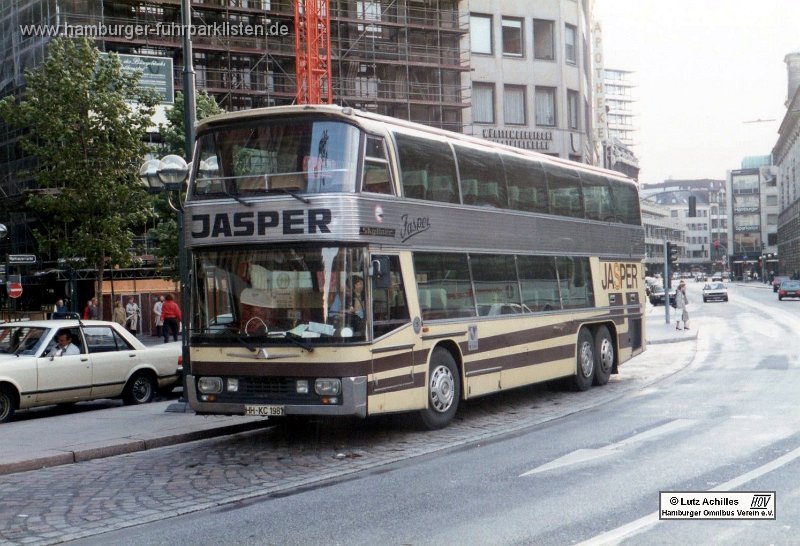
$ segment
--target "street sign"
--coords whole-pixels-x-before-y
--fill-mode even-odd
[[[37,262],[36,255],[16,255],[10,254],[12,255],[8,255],[8,264],[32,264]]]
[[[7,288],[8,292],[8,296],[11,298],[18,298],[22,296],[23,290],[21,283],[9,283]]]

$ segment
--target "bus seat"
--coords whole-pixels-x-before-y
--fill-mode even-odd
[[[430,186],[427,197],[428,199],[436,201],[452,203],[457,201],[452,177],[444,175],[432,176],[430,179]]]
[[[476,204],[478,199],[478,179],[462,179],[461,183],[462,195],[464,204]]]
[[[419,170],[417,171],[408,171],[403,173],[403,185],[404,193],[406,197],[421,199],[425,199],[427,191],[427,171],[423,170]]]
[[[500,206],[499,191],[499,184],[496,182],[484,182],[478,185],[478,202],[482,205],[488,205],[498,207]]]
[[[445,289],[441,288],[419,288],[418,295],[419,293],[420,310],[422,311],[424,318],[441,318],[447,307],[447,297]]]

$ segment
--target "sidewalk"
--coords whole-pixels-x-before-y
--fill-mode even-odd
[[[0,424],[0,475],[124,454],[252,430],[273,425],[274,421],[256,417],[230,416],[199,416],[190,411],[185,412],[165,411],[174,401],[165,401],[137,406],[123,406]],[[697,339],[697,330],[679,331],[675,329],[673,311],[670,324],[665,323],[663,306],[654,307],[648,303],[646,311],[646,332],[648,344],[671,343]],[[159,343],[158,337],[139,336],[148,344]],[[650,348],[650,352],[664,349]]]

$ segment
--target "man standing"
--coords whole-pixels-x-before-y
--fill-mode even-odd
[[[163,334],[165,343],[169,342],[169,333],[172,332],[174,341],[177,341],[178,337],[178,325],[182,318],[181,308],[175,303],[172,294],[167,294],[161,309],[161,316],[163,320]]]
[[[139,307],[135,300],[134,296],[130,296],[127,303],[126,308],[127,326],[129,331],[135,336],[137,333],[140,316]]]

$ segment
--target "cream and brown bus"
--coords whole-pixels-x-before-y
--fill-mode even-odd
[[[619,365],[644,350],[644,240],[636,185],[619,174],[399,120],[334,106],[288,106],[225,114],[204,120],[198,125],[194,168],[185,209],[185,232],[191,272],[187,392],[192,409],[201,414],[364,416],[396,412],[413,412],[427,428],[446,427],[463,400],[539,382],[562,379],[580,391],[606,383]]]

